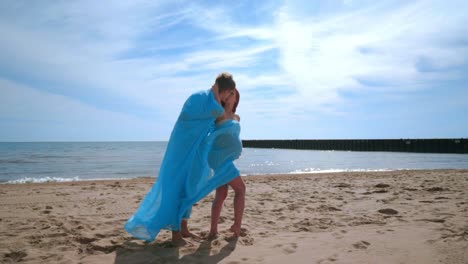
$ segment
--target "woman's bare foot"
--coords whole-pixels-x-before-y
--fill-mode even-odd
[[[232,225],[230,229],[234,234],[234,236],[239,237],[241,234],[241,228],[240,226]]]
[[[214,239],[218,238],[219,234],[218,232],[214,232],[210,231],[210,232],[206,238],[206,239],[210,240],[214,240]]]

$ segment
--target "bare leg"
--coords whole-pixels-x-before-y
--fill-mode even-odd
[[[234,223],[231,227],[231,231],[234,232],[235,237],[236,236],[240,236],[242,220],[245,204],[245,196],[246,190],[245,185],[241,177],[239,176],[232,180],[229,184],[233,189],[235,193],[234,202]]]
[[[215,198],[212,204],[211,217],[211,225],[210,232],[208,237],[213,238],[217,236],[218,232],[218,225],[222,208],[223,206],[224,200],[226,199],[228,191],[228,185],[224,185],[216,189],[216,193]]]
[[[188,243],[184,240],[180,231],[172,231],[172,243],[177,246],[183,246],[187,244]]]

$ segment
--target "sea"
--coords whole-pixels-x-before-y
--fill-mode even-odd
[[[18,142],[0,143],[0,184],[17,184],[33,182],[70,181],[105,179],[127,179],[141,177],[157,177],[168,142]],[[468,169],[468,154],[442,154],[420,153],[331,151],[278,149],[244,148],[241,157],[235,162],[242,175],[247,177],[266,174],[290,174],[336,172],[352,172],[434,169]]]

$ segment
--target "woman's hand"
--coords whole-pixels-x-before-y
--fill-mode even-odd
[[[211,90],[212,90],[214,95],[217,102],[221,105],[221,102],[219,94],[219,89],[217,83],[215,83],[214,85],[213,83]]]

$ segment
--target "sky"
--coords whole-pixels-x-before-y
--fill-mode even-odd
[[[241,117],[241,138],[246,139],[369,139],[392,138],[468,138],[468,1],[460,0],[389,1],[353,0],[301,1],[165,1],[117,0],[113,1],[1,0],[0,8],[0,141],[164,141],[168,139],[185,99],[194,92],[209,89],[220,72],[232,72],[241,96],[238,113]]]

